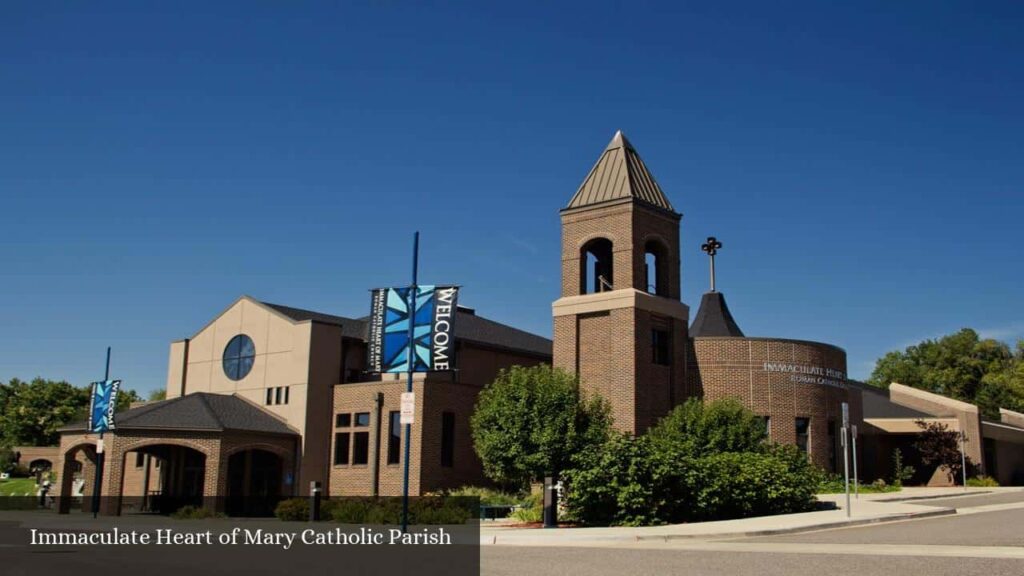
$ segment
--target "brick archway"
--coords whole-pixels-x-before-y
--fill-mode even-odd
[[[87,441],[81,441],[60,452],[60,478],[58,498],[58,512],[62,514],[68,514],[72,507],[73,499],[76,495],[74,488],[76,471],[80,471],[83,483],[81,492],[83,511],[89,507],[95,480],[96,466],[96,449],[94,443]],[[83,456],[82,460],[78,460],[79,452]]]

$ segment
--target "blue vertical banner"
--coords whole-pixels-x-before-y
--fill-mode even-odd
[[[454,358],[454,326],[457,307],[458,287],[422,285],[417,287],[416,310],[409,313],[409,287],[376,289],[372,291],[368,354],[368,371],[382,373],[445,371],[455,369]],[[409,358],[409,321],[413,322],[414,358]]]
[[[121,384],[121,380],[107,380],[93,383],[89,413],[88,430],[95,433],[101,433],[115,429],[114,419],[117,395]]]

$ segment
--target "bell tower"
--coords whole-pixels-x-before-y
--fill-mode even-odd
[[[578,374],[584,390],[601,395],[610,403],[616,429],[641,434],[685,398],[686,347],[688,343],[688,307],[680,301],[679,213],[676,212],[629,141],[618,131],[566,207],[560,211],[562,230],[562,296],[553,303],[554,329],[553,365]]]

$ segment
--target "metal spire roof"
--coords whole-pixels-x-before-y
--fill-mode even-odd
[[[701,303],[689,333],[690,337],[744,337],[743,333],[738,326],[728,308],[723,294],[719,292],[708,292],[703,295]]]
[[[569,203],[567,209],[577,208],[620,199],[633,198],[654,206],[675,212],[672,206],[632,145],[621,132],[617,131],[614,136]]]

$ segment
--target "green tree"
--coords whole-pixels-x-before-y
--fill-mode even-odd
[[[706,404],[697,398],[692,398],[674,409],[647,433],[656,447],[663,450],[668,449],[693,457],[722,452],[756,452],[762,449],[767,438],[765,421],[748,410],[738,401],[730,398],[717,400]]]
[[[973,465],[969,457],[965,459],[961,452],[960,433],[949,429],[946,424],[938,422],[927,422],[923,420],[919,420],[915,423],[923,430],[918,436],[914,446],[919,452],[922,463],[927,466],[944,467],[951,482],[955,484],[962,483],[963,462],[966,460],[969,474]]]
[[[15,378],[0,387],[3,391],[0,395],[0,444],[15,445],[34,445],[41,446],[57,444],[59,437],[56,430],[87,410],[89,399],[88,390],[76,387],[64,381],[53,381],[37,378],[28,383]]]
[[[116,403],[116,412],[122,412],[129,409],[132,403],[144,400],[134,390],[128,389],[121,389],[118,393]]]
[[[975,331],[965,328],[956,333],[933,340],[926,340],[903,351],[893,351],[878,360],[868,383],[880,387],[887,387],[892,381],[978,405],[984,417],[998,419],[999,407],[1017,410],[1024,408],[1024,342],[1019,342],[1014,352],[1006,344],[992,339],[981,339]]]
[[[166,389],[158,389],[150,392],[148,399],[150,402],[161,401],[166,400]]]
[[[56,444],[60,441],[57,429],[70,423],[87,419],[90,400],[91,386],[76,387],[65,381],[55,381],[37,378],[28,383],[13,377],[7,384],[0,384],[0,445],[16,446],[21,445],[46,446]],[[118,394],[117,411],[127,410],[131,403],[141,399],[135,391],[122,388]]]
[[[610,410],[602,399],[581,394],[577,377],[564,371],[543,365],[528,368],[517,366],[501,371],[495,380],[481,392],[470,424],[475,450],[483,462],[485,475],[507,488],[523,489],[531,481],[540,479],[547,475],[557,475],[568,465],[571,456],[587,447],[602,444],[607,437],[610,426]]]

